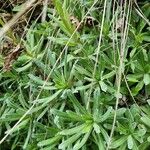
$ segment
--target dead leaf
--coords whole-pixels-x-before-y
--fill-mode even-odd
[[[9,53],[5,58],[3,69],[3,70],[7,71],[11,70],[11,68],[13,61],[17,59],[20,54],[22,49],[21,48],[19,44],[18,44],[15,49],[10,52]]]
[[[123,28],[124,24],[124,20],[125,19],[121,18],[117,20],[116,24],[116,28],[117,30],[121,30]]]
[[[94,17],[88,16],[87,16],[85,20],[85,25],[89,27],[93,27],[98,24],[98,23]]]
[[[77,26],[79,31],[82,27],[82,23],[81,25],[80,22],[76,17],[72,16],[70,16],[70,20],[71,22],[75,27],[76,28],[77,28]],[[80,27],[78,27],[78,26],[79,26]]]

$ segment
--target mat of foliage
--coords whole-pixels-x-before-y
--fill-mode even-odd
[[[103,26],[102,36],[99,37],[100,31],[102,27],[102,22],[104,10],[104,1],[98,1],[93,7],[92,5],[94,1],[90,0],[85,1],[71,0],[54,0],[52,5],[48,5],[46,20],[41,22],[41,18],[37,18],[31,19],[30,24],[25,28],[27,29],[25,37],[21,39],[21,43],[20,47],[16,47],[20,42],[19,36],[16,35],[15,30],[10,30],[1,41],[1,47],[5,52],[1,50],[0,61],[1,72],[0,75],[0,138],[2,139],[16,123],[17,121],[21,120],[1,144],[0,149],[4,150],[7,149],[15,150],[19,149],[34,150],[55,150],[59,149],[66,150],[106,150],[109,139],[113,126],[114,115],[116,111],[116,119],[114,131],[109,149],[125,150],[129,149],[138,150],[143,150],[150,149],[150,50],[150,29],[148,20],[150,17],[150,3],[147,1],[142,1],[137,4],[132,1],[130,7],[128,2],[122,1],[122,4],[118,1],[107,0]],[[120,57],[122,41],[122,32],[127,20],[128,17],[128,31],[125,36],[126,41],[124,51],[123,68],[119,95],[117,93],[118,83],[118,70],[120,66]],[[16,12],[20,10],[19,4],[14,6],[12,11]],[[119,96],[118,108],[115,111],[116,99]],[[92,8],[85,17],[81,24],[78,24],[91,7]],[[100,39],[101,38],[100,50],[97,56],[97,52]],[[80,28],[75,32],[74,31],[77,26]],[[27,112],[28,112],[22,120],[21,118]],[[2,17],[0,22],[3,27]],[[122,18],[124,12],[124,18]]]

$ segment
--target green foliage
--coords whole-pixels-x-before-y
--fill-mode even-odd
[[[137,12],[136,4],[132,4],[130,15],[128,22],[129,27],[125,48],[122,73],[121,86],[118,96],[117,93],[118,71],[120,67],[121,53],[120,46],[122,46],[122,34],[119,28],[115,29],[116,35],[113,36],[113,27],[122,12],[122,8],[117,2],[114,15],[113,12],[113,2],[108,0],[101,44],[100,48],[99,57],[96,56],[97,47],[99,42],[99,33],[101,29],[101,22],[103,13],[104,1],[97,1],[88,14],[97,20],[98,25],[90,26],[86,25],[86,20],[83,21],[82,28],[74,33],[75,27],[69,19],[72,15],[81,20],[93,4],[92,0],[85,1],[69,0],[53,0],[54,7],[49,6],[47,12],[48,21],[40,23],[34,22],[28,29],[25,37],[22,41],[23,51],[13,63],[11,70],[3,70],[5,59],[1,53],[0,58],[0,65],[1,69],[0,78],[0,137],[1,139],[8,133],[10,134],[4,142],[0,145],[0,149],[7,147],[13,150],[17,149],[34,150],[55,150],[59,149],[66,150],[88,150],[92,149],[97,150],[106,150],[109,139],[110,133],[113,127],[113,119],[116,111],[116,122],[113,136],[111,140],[110,149],[125,150],[129,149],[138,150],[138,149],[145,150],[150,148],[150,109],[149,105],[150,93],[150,53],[149,49],[150,43],[150,28],[146,22]],[[146,19],[150,17],[150,5],[148,1],[138,5]],[[17,126],[9,133],[10,130],[15,124],[28,110],[30,110]],[[116,99],[119,95],[119,105],[115,111]],[[18,5],[13,10],[18,12],[20,8]],[[93,73],[96,61],[97,63],[95,74]],[[125,10],[126,18],[127,20],[127,10]]]

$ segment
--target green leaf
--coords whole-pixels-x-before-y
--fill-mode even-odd
[[[22,72],[27,70],[32,66],[32,62],[30,62],[28,63],[22,67],[20,67],[15,70],[18,72]]]
[[[99,83],[102,90],[102,91],[106,92],[107,90],[107,85],[102,81],[99,82]]]
[[[132,89],[132,92],[133,96],[137,95],[139,91],[143,88],[144,84],[143,80],[142,82],[141,80],[136,86],[136,87]]]
[[[133,139],[131,135],[129,135],[127,139],[128,148],[131,149],[133,148]]]
[[[92,83],[87,85],[81,86],[81,85],[77,87],[76,87],[75,91],[79,91],[89,89],[91,86],[95,84],[96,83]]]
[[[145,62],[146,61],[148,61],[148,55],[146,49],[142,48],[142,50]]]
[[[149,142],[147,141],[145,142],[143,142],[143,143],[139,145],[138,149],[140,150],[144,150],[148,149],[148,148],[150,145],[150,140]]]
[[[77,114],[72,112],[71,114],[71,111],[67,112],[68,113],[60,111],[55,109],[51,109],[51,113],[55,114],[56,115],[65,120],[72,121],[86,121],[85,117],[84,119],[83,116],[77,115]]]
[[[138,82],[139,80],[142,76],[141,74],[128,74],[127,76],[127,80],[131,82]]]
[[[86,109],[82,106],[76,98],[72,93],[71,91],[68,91],[67,94],[69,98],[74,105],[76,107],[77,107],[82,114],[87,114],[87,113]]]
[[[97,134],[100,133],[100,128],[98,124],[96,123],[93,124],[94,130]]]
[[[30,120],[29,118],[24,120],[16,126],[13,130],[9,129],[11,130],[11,134],[14,132],[18,131],[26,127],[29,127],[27,125]],[[5,132],[6,134],[10,131],[9,130]]]
[[[149,127],[150,127],[150,118],[146,116],[142,117],[141,116],[141,121]]]
[[[127,144],[125,143],[121,145],[117,150],[127,150]]]
[[[54,143],[59,141],[61,138],[61,137],[62,136],[58,135],[56,136],[55,136],[52,138],[38,142],[37,146],[38,144],[38,148],[39,147],[50,145],[54,144]]]
[[[142,12],[146,18],[148,18],[150,13],[150,9],[149,11],[150,4],[149,3],[145,3],[147,4],[143,5],[142,10]],[[140,19],[137,30],[139,31],[137,32],[142,32],[142,31],[146,24],[146,21],[144,19]]]
[[[28,75],[31,80],[40,85],[43,85],[48,86],[52,85],[52,83],[45,81],[44,81],[38,77],[33,75],[34,74],[30,74]]]
[[[57,11],[59,15],[62,20],[63,24],[67,30],[70,34],[71,35],[72,35],[75,29],[73,25],[72,27],[72,25],[69,18],[69,12],[68,14],[67,9],[63,6],[61,1],[59,0],[55,0],[53,1]],[[75,33],[73,37],[73,39],[77,40],[77,33]]]
[[[143,80],[145,84],[146,85],[150,84],[150,75],[148,74],[144,74],[144,76]]]
[[[86,123],[86,125],[83,129],[81,133],[86,133],[90,132],[90,131],[93,127],[92,121],[91,123]]]
[[[87,72],[89,71],[84,68],[78,65],[76,65],[75,68],[79,73],[85,75],[89,77],[90,77],[93,75],[89,72]]]
[[[111,114],[113,110],[112,107],[109,107],[104,115],[102,115],[102,117],[100,119],[101,123],[102,122],[108,119],[109,116],[110,118],[110,114]]]
[[[12,11],[17,12],[22,10],[23,9],[21,4],[20,6],[18,5],[16,5],[12,10]]]
[[[137,50],[135,47],[130,53],[130,58],[132,58],[136,52]]]
[[[68,38],[64,38],[66,37],[61,38],[49,37],[48,39],[54,42],[55,43],[62,45],[66,46],[65,45],[67,44],[67,42],[69,47],[70,46],[75,46],[78,44],[72,40],[70,42],[68,44],[68,41],[70,39]]]
[[[149,42],[150,42],[150,36],[146,35],[144,35],[143,38],[144,41]]]
[[[63,90],[58,90],[58,91],[49,97],[44,98],[35,100],[34,102],[47,104],[48,103],[57,97],[62,91]]]
[[[147,139],[148,142],[150,142],[150,135]]]
[[[117,73],[115,71],[111,71],[111,72],[107,74],[102,76],[102,80],[111,78],[112,77]]]
[[[0,121],[1,123],[4,122],[15,121],[20,119],[20,118],[24,113],[25,112],[14,113],[10,112],[12,113],[5,114],[5,115],[0,117]]]
[[[126,141],[128,137],[127,136],[123,136],[119,138],[118,136],[117,140],[113,141],[111,145],[111,148],[117,148],[123,144],[125,141],[126,143]]]
[[[108,142],[109,136],[107,132],[107,130],[106,130],[101,126],[100,125],[100,129],[103,136],[106,142]]]
[[[70,145],[74,142],[80,137],[82,133],[76,133],[76,134],[72,136],[66,140],[61,143],[58,148],[60,149],[64,149]]]
[[[91,132],[87,132],[89,133],[86,133],[82,139],[82,140],[79,139],[76,143],[73,148],[73,150],[78,150],[83,147],[84,143],[85,144],[89,137]]]
[[[85,125],[87,124],[83,124],[81,125],[80,125],[76,127],[70,129],[66,129],[60,132],[59,133],[59,134],[64,135],[70,135],[81,132],[84,127],[85,129]]]

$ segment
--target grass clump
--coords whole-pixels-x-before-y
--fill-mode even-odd
[[[53,3],[46,0],[44,2],[34,1],[27,13],[23,10],[20,3],[11,3],[9,9],[5,5],[2,7],[3,13],[15,12],[22,13],[16,20],[23,20],[22,24],[23,28],[22,34],[16,32],[15,27],[19,22],[12,22],[7,31],[4,30],[7,24],[4,16],[0,18],[1,29],[0,34],[1,49],[0,60],[1,71],[0,76],[1,81],[0,84],[0,149],[22,149],[31,150],[35,149],[47,150],[51,149],[74,150],[88,150],[92,149],[101,150],[115,149],[122,150],[130,149],[137,150],[146,150],[150,148],[150,107],[150,53],[149,49],[150,35],[149,19],[150,15],[150,3],[147,1],[142,2],[126,1],[112,1],[108,0],[94,1],[90,0],[86,1],[53,0]]]

